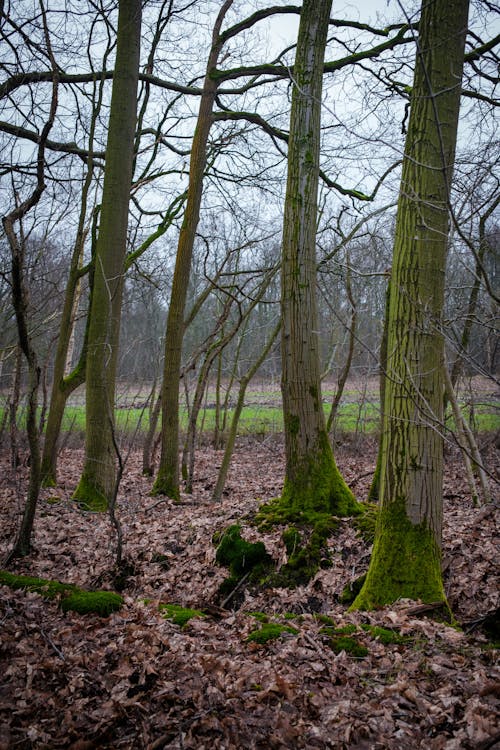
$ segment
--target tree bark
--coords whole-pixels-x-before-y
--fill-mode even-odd
[[[387,372],[387,356],[388,334],[389,315],[390,293],[390,283],[389,281],[386,289],[385,300],[383,328],[380,349],[379,376],[380,418],[380,425],[383,426],[384,419],[385,392]],[[367,501],[373,503],[378,503],[380,496],[380,477],[382,465],[382,439],[380,435],[375,470],[370,487],[368,492]]]
[[[52,487],[56,485],[57,479],[57,462],[58,444],[63,415],[68,397],[85,379],[85,342],[79,363],[73,372],[65,376],[65,369],[68,358],[69,343],[74,331],[75,292],[80,278],[78,263],[80,255],[79,248],[74,248],[69,277],[64,300],[55,359],[51,395],[43,449],[41,470],[42,482],[45,487]]]
[[[136,115],[136,107],[141,25],[141,0],[120,0],[119,7],[117,49],[110,113],[100,225],[96,249],[86,368],[86,428],[85,461],[82,475],[73,497],[95,511],[105,511],[112,499],[116,480],[116,455],[113,441],[116,368],[119,336],[130,188],[131,184]]]
[[[23,515],[16,540],[4,563],[6,566],[14,557],[27,556],[31,548],[31,539],[40,487],[40,439],[37,419],[38,399],[41,371],[33,338],[29,329],[29,294],[26,286],[24,234],[21,228],[18,238],[14,227],[16,222],[22,222],[23,218],[37,205],[45,189],[45,146],[56,117],[58,102],[58,68],[52,50],[45,10],[41,4],[41,14],[47,53],[50,59],[52,70],[52,92],[48,117],[41,132],[37,155],[36,170],[36,185],[30,195],[13,210],[2,218],[2,222],[11,253],[12,302],[15,315],[19,346],[27,362],[29,383],[26,426],[30,457],[30,467],[28,489]]]
[[[217,82],[211,75],[217,64],[223,41],[220,36],[221,25],[233,0],[226,0],[218,14],[213,31],[212,41],[196,127],[193,139],[190,162],[188,193],[184,217],[179,237],[165,337],[165,353],[162,389],[162,432],[160,465],[152,491],[153,495],[164,494],[178,500],[180,496],[179,481],[179,388],[181,365],[182,346],[184,331],[184,316],[194,243],[199,220],[204,174],[207,158],[207,143],[212,121],[212,115],[217,89]]]
[[[367,609],[391,603],[401,597],[441,603],[447,608],[441,573],[443,438],[443,348],[442,319],[449,216],[449,194],[455,154],[465,39],[468,15],[468,0],[426,0],[422,6],[411,106],[397,215],[389,310],[386,393],[382,440],[381,503],[371,561],[364,585],[352,608]]]
[[[50,402],[42,458],[42,481],[45,487],[55,486],[57,481],[57,460],[60,431],[65,408],[69,395],[85,381],[86,367],[86,353],[88,340],[89,318],[87,321],[84,340],[78,363],[72,372],[71,368],[74,345],[75,321],[80,297],[84,246],[89,229],[86,225],[87,206],[90,187],[93,179],[93,145],[96,121],[101,110],[103,91],[103,83],[101,79],[97,101],[93,110],[89,138],[89,149],[87,163],[87,172],[83,186],[77,234],[72,253],[60,324],[54,367]],[[91,270],[89,287],[92,286],[93,273]],[[94,221],[97,219],[94,211]],[[89,306],[91,310],[91,297]]]
[[[286,472],[281,504],[297,513],[318,512],[349,514],[356,510],[356,501],[337,469],[326,429],[321,393],[316,288],[316,243],[321,101],[323,69],[331,0],[305,0],[302,8],[294,70],[288,161],[288,170],[282,247],[281,298],[282,333],[282,392],[285,432]]]

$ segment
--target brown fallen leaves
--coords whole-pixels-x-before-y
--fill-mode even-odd
[[[474,750],[496,746],[500,676],[493,651],[480,631],[463,632],[415,615],[414,602],[403,602],[377,613],[348,613],[337,601],[343,587],[367,568],[370,551],[346,521],[330,541],[333,565],[319,574],[306,588],[247,591],[241,610],[222,612],[214,603],[215,593],[226,572],[216,567],[212,533],[252,512],[260,502],[279,493],[284,461],[279,443],[239,446],[222,504],[213,504],[210,495],[222,455],[207,448],[198,453],[196,490],[179,505],[149,496],[150,481],[140,475],[140,456],[131,454],[118,504],[127,558],[134,566],[124,591],[127,606],[107,619],[66,613],[37,595],[0,588],[0,749],[19,748],[90,750],[96,748],[288,749],[292,748]],[[33,557],[16,563],[15,571],[73,582],[85,587],[112,585],[114,538],[106,516],[80,512],[69,499],[83,459],[79,451],[66,451],[62,458],[58,489],[42,495],[37,516]],[[462,622],[471,622],[498,605],[498,542],[495,513],[474,509],[466,493],[460,460],[451,454],[447,462],[445,529],[446,588],[456,616]],[[9,548],[23,502],[25,475],[12,476],[5,457],[1,489],[2,553]],[[358,625],[355,636],[369,651],[364,659],[332,651],[315,611],[331,616],[336,626]],[[362,499],[374,464],[374,446],[364,445],[358,454],[343,448],[338,455],[339,466]],[[250,613],[258,611],[299,630],[262,646],[245,641],[258,622]],[[156,608],[159,601],[206,609],[208,615],[181,628],[162,618]],[[406,638],[403,642],[384,644],[374,631],[362,630],[361,624],[391,628]],[[284,559],[279,529],[261,536],[274,559]],[[245,527],[248,540],[260,537],[255,529]],[[47,499],[57,495],[61,501],[52,505]]]

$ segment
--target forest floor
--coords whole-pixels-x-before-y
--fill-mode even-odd
[[[92,748],[277,749],[324,748],[362,750],[484,750],[500,746],[499,723],[500,674],[497,651],[481,628],[481,616],[498,608],[498,520],[494,506],[475,508],[470,500],[460,455],[447,448],[445,487],[444,553],[445,587],[460,629],[431,620],[414,602],[402,601],[382,611],[352,614],[338,600],[344,587],[366,570],[371,550],[345,519],[329,541],[332,566],[319,571],[309,584],[295,589],[246,589],[237,609],[222,610],[216,593],[228,570],[216,565],[213,533],[241,520],[244,537],[251,541],[261,539],[277,562],[286,559],[280,528],[261,534],[248,520],[261,502],[279,494],[283,475],[283,451],[280,439],[268,438],[264,441],[248,440],[238,445],[222,502],[212,503],[211,494],[223,453],[207,447],[198,452],[194,494],[183,496],[180,504],[150,495],[151,480],[141,475],[141,455],[130,454],[119,494],[118,513],[123,527],[125,556],[131,564],[123,608],[106,618],[61,611],[56,601],[0,585],[0,749],[19,748],[88,750]],[[82,465],[82,450],[66,449],[60,458],[58,488],[42,493],[36,518],[33,555],[10,566],[13,572],[70,582],[86,588],[112,588],[116,541],[107,515],[83,512],[70,499]],[[5,455],[0,458],[0,555],[7,553],[18,526],[26,489],[27,467],[12,471]],[[375,440],[367,438],[338,447],[338,465],[359,499],[365,498],[375,461]],[[337,628],[346,628],[367,653],[356,656],[341,649],[337,654],[323,616],[328,616]],[[270,621],[296,629],[262,645],[246,640],[262,621],[264,612]],[[182,627],[163,617],[157,603],[169,602],[206,611]],[[498,471],[498,458],[491,443],[487,455],[489,471]]]

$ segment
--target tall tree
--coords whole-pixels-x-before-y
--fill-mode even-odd
[[[282,336],[282,393],[285,428],[286,472],[281,504],[295,512],[321,512],[347,514],[357,510],[356,501],[337,469],[326,429],[321,393],[316,288],[316,233],[318,217],[317,199],[319,170],[321,99],[324,59],[332,0],[305,0],[301,13],[294,70],[288,158],[288,169],[282,245],[281,298]]]
[[[5,564],[13,558],[28,555],[31,547],[31,537],[40,487],[40,453],[39,434],[37,418],[38,400],[41,372],[34,336],[30,331],[29,320],[30,303],[26,280],[25,256],[26,246],[22,222],[25,217],[39,202],[45,189],[45,155],[46,143],[55,121],[58,104],[58,68],[53,52],[47,22],[46,10],[41,0],[40,7],[44,35],[47,52],[52,68],[52,92],[47,120],[40,135],[36,158],[36,184],[29,196],[1,219],[11,251],[12,302],[15,315],[19,346],[27,362],[29,383],[26,425],[30,456],[30,472],[27,496],[20,528],[13,548],[7,557]],[[16,223],[21,225],[18,233],[15,228]]]
[[[162,432],[160,465],[153,489],[153,494],[165,494],[175,499],[179,498],[179,385],[180,378],[182,346],[184,331],[184,315],[194,243],[199,220],[204,174],[207,161],[207,142],[213,119],[213,110],[218,84],[212,74],[216,67],[225,40],[220,33],[222,24],[226,14],[232,4],[232,0],[226,0],[221,7],[215,22],[196,127],[191,150],[188,191],[184,217],[179,236],[165,338],[165,353],[162,392]]]
[[[449,215],[449,196],[456,146],[465,40],[468,17],[469,0],[424,0],[422,6],[410,114],[397,215],[393,263],[390,286],[387,355],[387,373],[383,422],[380,491],[381,502],[372,557],[364,586],[353,604],[354,608],[371,608],[393,602],[401,597],[446,604],[441,572],[443,440],[441,430],[443,406],[443,349],[442,318]]]
[[[136,119],[136,106],[140,45],[141,19],[141,0],[119,0],[116,58],[110,112],[99,234],[97,239],[89,327],[86,370],[86,428],[85,461],[82,475],[73,497],[94,510],[105,510],[112,498],[116,476],[116,456],[113,437],[116,369],[120,322],[130,189],[131,185]]]

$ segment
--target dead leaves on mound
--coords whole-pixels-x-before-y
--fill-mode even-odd
[[[127,557],[135,563],[125,591],[125,607],[105,620],[63,612],[37,595],[0,589],[0,747],[88,750],[95,748],[277,749],[306,748],[480,750],[497,732],[500,675],[495,663],[495,653],[476,630],[469,635],[414,614],[414,603],[404,602],[378,613],[348,614],[337,600],[344,586],[367,568],[370,550],[346,521],[330,540],[332,567],[319,572],[306,588],[249,590],[239,611],[226,613],[212,604],[225,572],[215,565],[214,531],[239,521],[279,490],[283,469],[281,452],[258,445],[235,458],[227,493],[220,504],[211,503],[210,495],[221,454],[207,449],[200,453],[195,491],[179,505],[148,496],[150,481],[140,475],[140,456],[131,456],[119,503]],[[105,582],[114,561],[114,540],[107,517],[80,512],[69,499],[74,479],[80,473],[81,453],[66,452],[61,462],[60,503],[40,502],[32,558],[19,562],[17,572],[62,579],[86,587]],[[468,621],[497,606],[496,533],[494,514],[481,515],[456,489],[446,508],[444,545],[447,590],[459,620]],[[329,615],[336,628],[348,628],[369,653],[362,658],[332,651],[317,613]],[[261,645],[245,640],[259,621],[249,612],[263,612],[271,621],[291,625],[297,630]],[[19,511],[14,482],[1,488],[2,542],[6,550]],[[157,604],[166,601],[205,611],[206,617],[191,619],[183,628],[162,617]],[[373,468],[374,456],[340,455],[339,462],[349,482]],[[244,527],[248,540],[262,538],[275,560],[284,557],[280,529],[260,537],[254,528]],[[399,643],[383,643],[375,627],[390,628],[405,638]],[[453,482],[461,481],[456,466]]]

